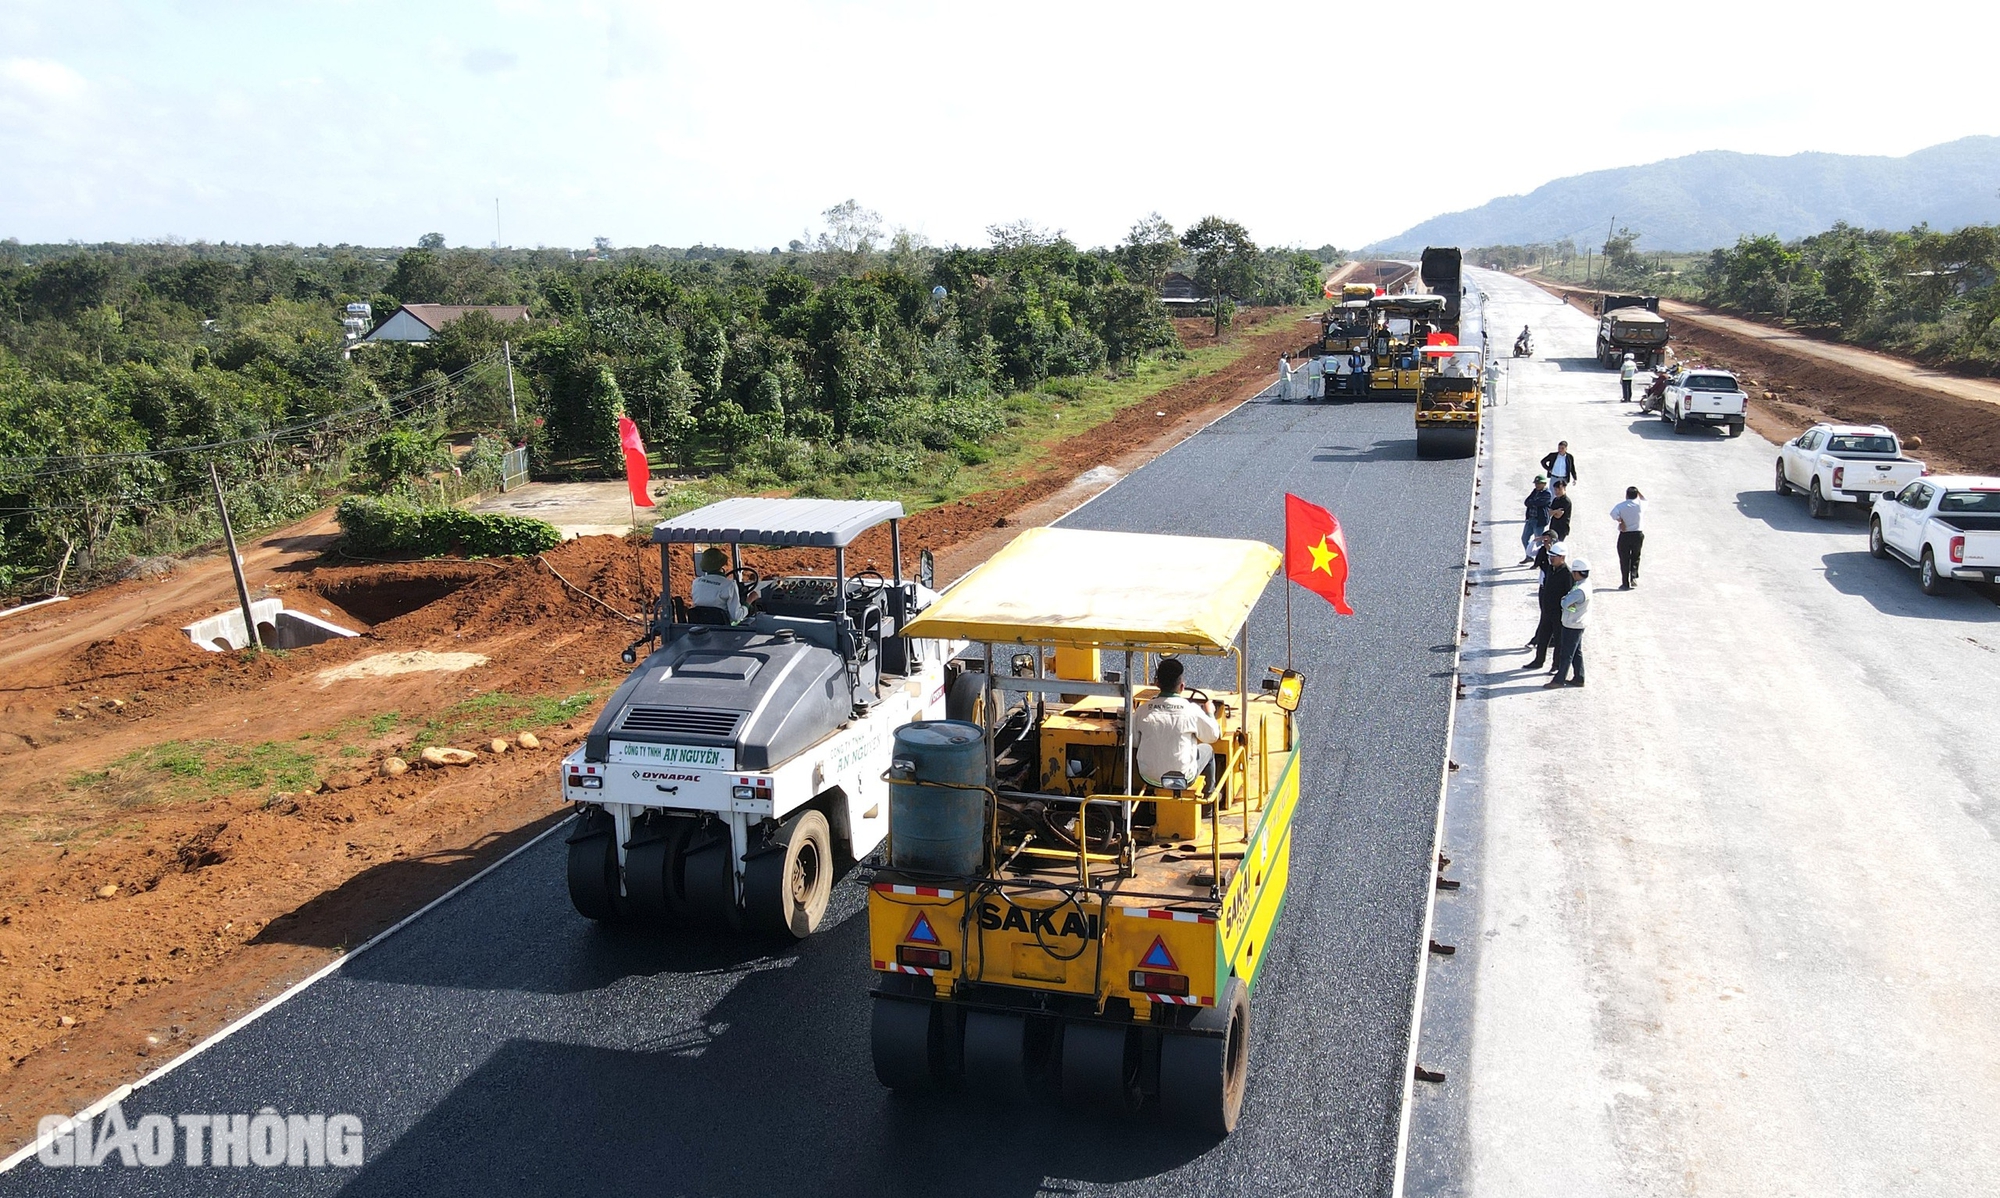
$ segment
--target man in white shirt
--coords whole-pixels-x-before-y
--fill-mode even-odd
[[[1622,391],[1622,402],[1628,402],[1632,400],[1633,384],[1637,371],[1636,363],[1633,354],[1627,353],[1623,356],[1620,368],[1620,375]]]
[[[690,587],[690,605],[696,608],[704,607],[721,611],[732,625],[740,622],[748,614],[738,584],[727,574],[728,558],[719,548],[711,547],[702,551],[697,560],[697,574]]]
[[[1573,588],[1561,601],[1561,625],[1557,631],[1557,656],[1554,676],[1544,687],[1584,686],[1584,659],[1581,649],[1581,642],[1587,622],[1590,603],[1588,584],[1589,564],[1581,558],[1571,558],[1568,564],[1574,580]],[[1573,662],[1574,678],[1566,680]]]
[[[1618,524],[1617,550],[1622,579],[1621,590],[1629,590],[1636,586],[1639,574],[1639,565],[1644,539],[1642,528],[1644,497],[1636,486],[1628,486],[1625,499],[1610,509],[1610,515]]]
[[[1205,704],[1192,702],[1182,694],[1183,665],[1177,658],[1162,658],[1155,679],[1160,693],[1139,708],[1136,720],[1136,763],[1142,779],[1154,785],[1163,785],[1167,774],[1176,774],[1190,783],[1210,767],[1215,755],[1211,743],[1220,737],[1220,728]]]

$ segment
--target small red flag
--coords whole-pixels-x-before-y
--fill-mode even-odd
[[[1288,493],[1286,497],[1286,570],[1288,578],[1328,600],[1340,615],[1354,615],[1344,593],[1349,571],[1348,556],[1343,533],[1336,517],[1326,509]]]
[[[621,415],[619,419],[619,432],[625,463],[628,486],[633,503],[639,507],[654,507],[654,502],[648,492],[650,469],[638,426],[629,417]]]

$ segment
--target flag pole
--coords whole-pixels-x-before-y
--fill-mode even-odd
[[[1286,668],[1289,672],[1293,665],[1292,650],[1292,584],[1288,576],[1285,589],[1286,601]]]

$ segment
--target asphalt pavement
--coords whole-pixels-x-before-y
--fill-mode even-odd
[[[825,931],[795,950],[591,925],[566,899],[562,837],[550,837],[123,1103],[124,1115],[276,1111],[355,1114],[366,1131],[361,1169],[21,1168],[0,1179],[1,1194],[357,1193],[497,1196],[516,1193],[801,1194],[1288,1193],[1386,1195],[1393,1186],[1409,1024],[1456,653],[1471,463],[1416,460],[1409,404],[1304,405],[1259,400],[1245,405],[1095,499],[1063,523],[1087,528],[1255,537],[1282,545],[1282,495],[1289,490],[1333,509],[1347,528],[1353,619],[1302,590],[1293,597],[1293,660],[1305,671],[1304,774],[1288,905],[1254,998],[1251,1082],[1240,1128],[1227,1141],[1079,1116],[1059,1108],[1011,1110],[972,1100],[905,1101],[880,1088],[869,1065],[869,972],[860,884],[852,875],[839,885]],[[1262,599],[1253,621],[1253,670],[1284,659],[1285,597],[1280,581]]]

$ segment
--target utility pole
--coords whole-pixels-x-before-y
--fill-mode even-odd
[[[507,383],[513,424],[518,427],[520,421],[516,397],[513,371],[511,365],[511,347],[509,341],[503,339],[503,355],[506,365]]]
[[[241,560],[238,554],[232,528],[214,462],[210,460],[209,470],[228,555],[234,578],[243,617],[249,647],[260,650],[262,646],[254,618],[249,594]]]
[[[501,246],[500,199],[495,197],[495,206],[496,234],[494,246],[497,251]]]

